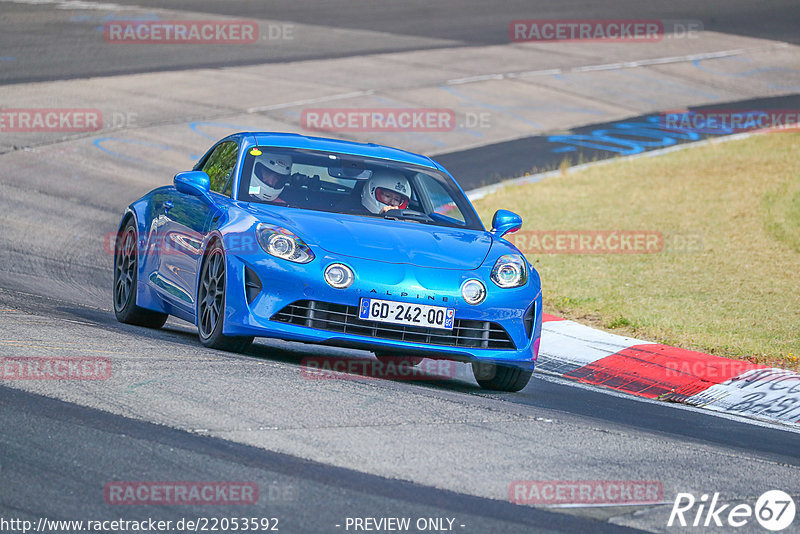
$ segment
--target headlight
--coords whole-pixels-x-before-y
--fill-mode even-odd
[[[258,241],[263,250],[269,254],[279,258],[298,263],[307,263],[316,258],[310,248],[299,238],[291,232],[281,227],[261,223],[257,227],[256,232]]]
[[[471,279],[464,282],[461,287],[462,296],[467,303],[473,305],[479,304],[486,298],[486,290],[482,282],[476,279]]]
[[[324,276],[328,284],[337,289],[344,289],[352,285],[354,278],[354,273],[349,267],[343,264],[335,263],[330,265],[325,269]]]
[[[500,257],[495,264],[491,273],[491,280],[497,285],[502,288],[512,288],[524,285],[527,281],[527,264],[525,260],[521,255],[513,254]]]

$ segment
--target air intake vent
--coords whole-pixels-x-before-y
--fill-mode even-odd
[[[363,320],[358,317],[358,307],[327,303],[318,301],[302,300],[287,306],[273,316],[272,320],[323,330],[368,337],[443,346],[515,350],[515,345],[503,327],[493,322],[455,319],[453,330],[435,329],[431,328],[390,324]]]
[[[534,301],[531,305],[526,312],[523,320],[526,333],[528,338],[531,339],[534,322],[536,310],[536,304]]]
[[[250,305],[261,291],[263,286],[260,280],[254,271],[248,267],[245,266],[245,288],[247,303]]]

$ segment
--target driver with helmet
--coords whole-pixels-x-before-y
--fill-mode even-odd
[[[264,153],[259,159],[254,168],[254,174],[255,180],[252,181],[250,189],[252,195],[263,201],[282,203],[285,204],[284,200],[278,198],[284,189],[287,177],[291,174],[292,159],[290,156],[277,154]]]
[[[406,209],[411,195],[411,190],[409,182],[401,173],[391,170],[379,170],[374,172],[362,189],[361,200],[362,204],[370,213],[378,215],[392,209]]]

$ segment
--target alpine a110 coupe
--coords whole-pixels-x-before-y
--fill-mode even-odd
[[[214,145],[190,171],[175,174],[173,185],[157,188],[129,205],[121,220],[114,248],[113,304],[118,321],[159,329],[170,315],[195,324],[203,346],[242,352],[256,336],[370,350],[380,359],[402,358],[413,366],[425,357],[470,362],[477,382],[487,390],[520,391],[530,379],[538,353],[542,321],[541,278],[518,249],[502,237],[521,228],[522,218],[507,210],[497,210],[488,232],[461,188],[443,167],[430,158],[383,146],[289,134],[244,132],[227,136]]]

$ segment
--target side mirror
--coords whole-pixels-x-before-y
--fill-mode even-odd
[[[507,210],[498,210],[494,215],[492,221],[492,228],[491,233],[498,237],[502,237],[506,234],[515,232],[522,227],[522,218],[517,214]]]
[[[210,180],[208,174],[203,171],[188,171],[176,174],[174,178],[174,186],[181,193],[208,198],[210,189]]]

